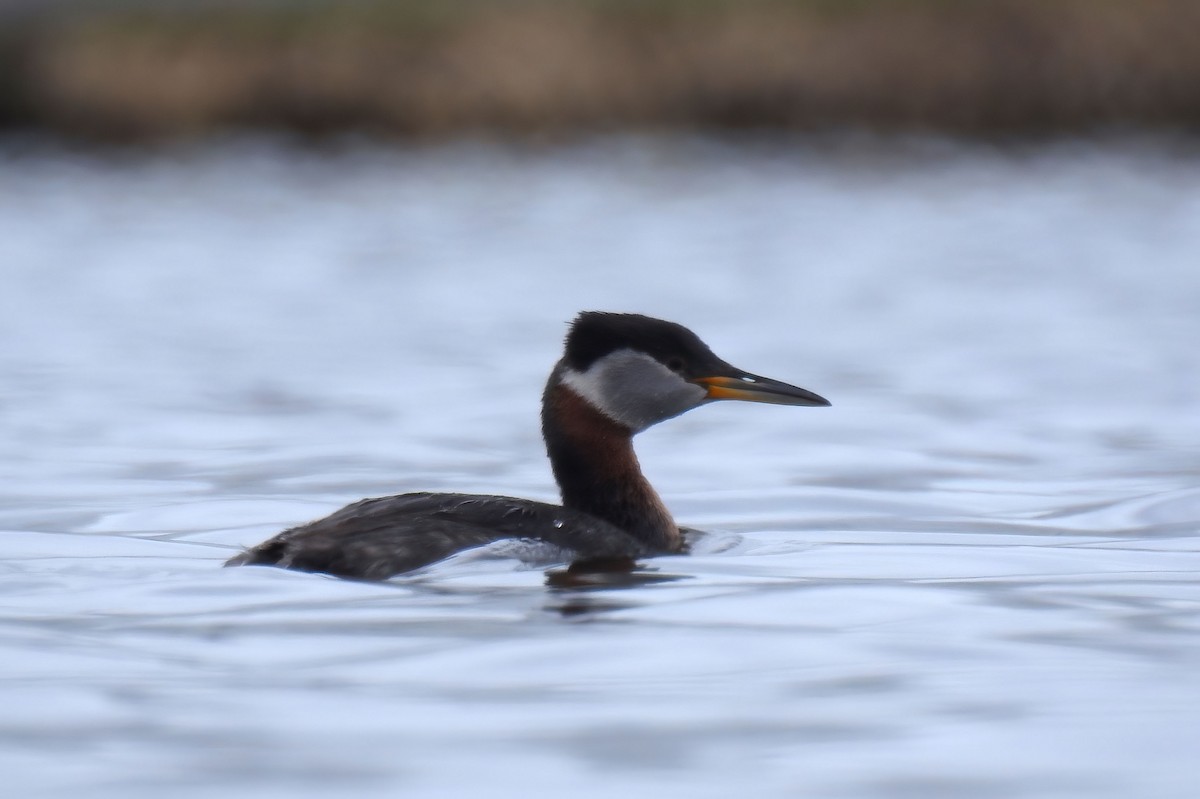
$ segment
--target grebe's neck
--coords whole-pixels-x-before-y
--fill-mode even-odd
[[[551,375],[543,397],[542,430],[554,474],[560,488],[564,506],[596,516],[627,531],[652,548],[663,551],[678,551],[683,545],[681,533],[661,499],[643,475],[632,446],[632,433],[629,428],[609,418],[560,381],[561,364]]]

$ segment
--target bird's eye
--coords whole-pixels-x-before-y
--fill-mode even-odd
[[[679,373],[683,371],[685,364],[683,359],[679,357],[671,357],[666,363],[667,367],[674,372]]]

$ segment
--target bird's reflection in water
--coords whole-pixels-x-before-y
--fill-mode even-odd
[[[686,579],[686,575],[667,574],[647,569],[629,557],[608,559],[596,559],[574,563],[567,567],[547,570],[545,585],[551,590],[547,609],[566,617],[582,617],[634,607],[637,603],[619,600],[616,595],[609,593],[609,589],[625,589]]]

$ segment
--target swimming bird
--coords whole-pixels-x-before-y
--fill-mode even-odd
[[[632,446],[633,436],[653,425],[715,400],[734,400],[800,406],[829,406],[828,400],[807,390],[740,370],[717,356],[696,334],[682,325],[637,314],[581,312],[570,326],[562,356],[550,374],[542,398],[542,435],[562,499],[562,506],[513,497],[426,492],[360,500],[318,521],[289,529],[227,561],[226,566],[266,565],[364,580],[382,580],[435,562],[460,551],[510,538],[543,541],[569,551],[576,564],[630,561],[651,555],[681,552],[685,546],[683,534],[657,493],[643,475]]]

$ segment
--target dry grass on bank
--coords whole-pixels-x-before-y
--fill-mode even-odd
[[[233,128],[278,128],[314,132],[362,129],[382,133],[432,135],[476,130],[535,133],[683,127],[809,129],[843,125],[972,133],[1081,130],[1110,124],[1200,128],[1200,4],[1194,0],[793,0],[731,0],[434,2],[322,4],[234,11],[227,6],[174,14],[145,11],[42,18],[0,37],[0,120],[76,135],[123,138],[192,135]]]

